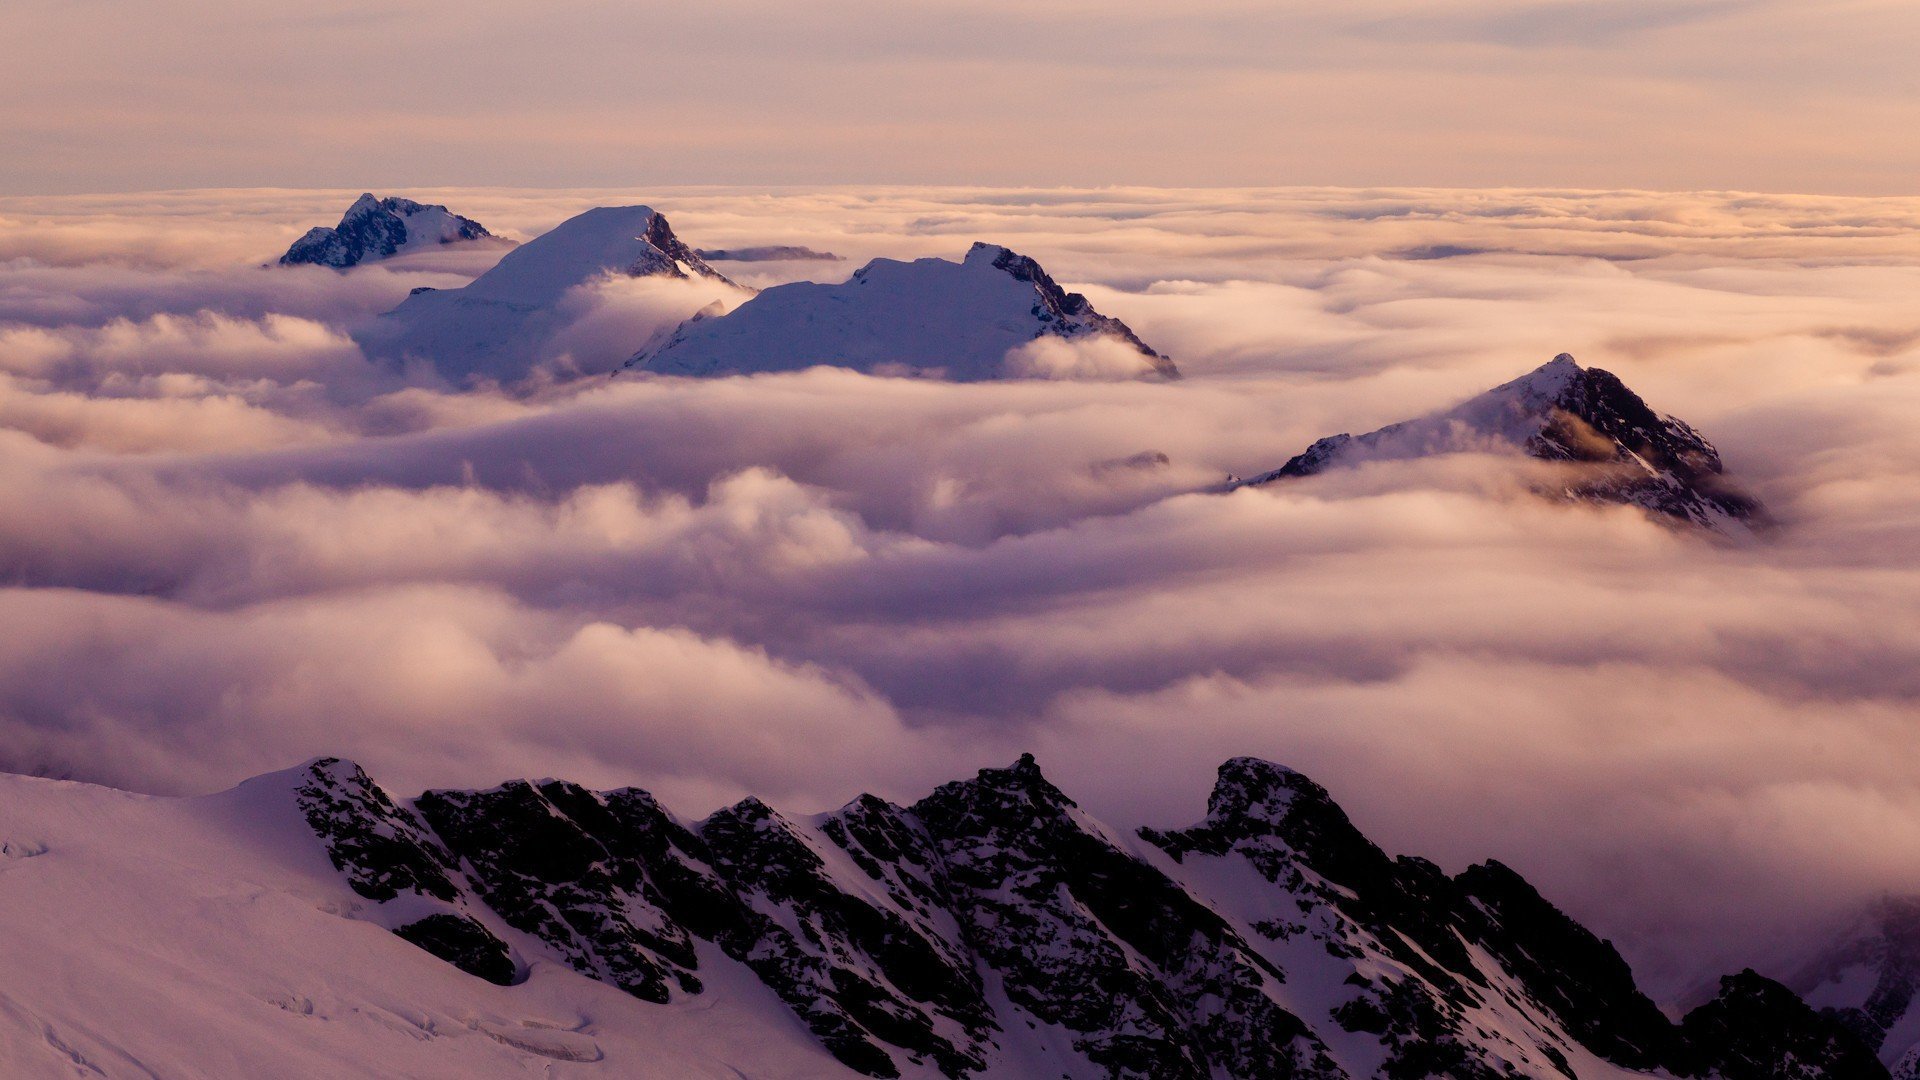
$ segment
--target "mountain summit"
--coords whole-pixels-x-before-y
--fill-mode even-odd
[[[348,208],[337,227],[314,227],[295,242],[279,260],[280,265],[317,265],[343,269],[410,251],[448,243],[497,238],[478,222],[450,212],[446,206],[425,204],[398,197],[380,198],[365,192]]]
[[[1033,259],[999,246],[976,243],[960,262],[929,257],[909,262],[876,258],[839,285],[799,282],[767,289],[726,316],[690,321],[662,346],[636,355],[626,366],[660,374],[698,376],[798,370],[817,365],[834,365],[875,374],[916,374],[966,381],[1049,374],[1085,374],[1089,364],[1105,377],[1178,377],[1174,363],[1144,343],[1124,322],[1097,312],[1082,294],[1065,292]],[[1062,357],[1035,350],[1055,341],[1087,348],[1085,357],[1070,347]]]
[[[645,205],[589,209],[508,253],[492,268],[461,289],[417,290],[361,338],[369,354],[391,361],[426,360],[449,382],[479,376],[511,381],[529,373],[541,345],[570,320],[559,306],[569,290],[606,276],[704,280],[732,287],[732,282],[710,266],[676,236],[664,215]]]
[[[1582,367],[1564,352],[1530,373],[1450,409],[1360,435],[1340,434],[1321,439],[1274,471],[1228,483],[1231,488],[1263,485],[1369,461],[1411,459],[1457,452],[1521,453],[1531,458],[1586,467],[1561,493],[1567,498],[1638,506],[1663,518],[1725,532],[1738,532],[1763,518],[1761,504],[1730,485],[1716,449],[1685,421],[1658,414],[1609,371]]]

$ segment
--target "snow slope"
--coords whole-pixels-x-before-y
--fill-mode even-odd
[[[452,213],[444,205],[429,205],[398,197],[379,198],[366,192],[351,205],[335,228],[314,227],[295,242],[279,260],[281,265],[319,265],[341,269],[439,245],[464,241],[499,240],[478,222]]]
[[[707,282],[726,290],[737,289],[675,236],[665,217],[647,206],[597,207],[574,217],[512,251],[470,284],[457,289],[419,290],[356,337],[369,355],[396,365],[424,361],[446,380],[457,383],[476,377],[513,381],[527,376],[541,358],[541,348],[583,312],[566,303],[576,291],[606,278],[641,278]]]
[[[1124,323],[1096,312],[1079,293],[1066,293],[1031,259],[997,246],[976,243],[961,262],[930,258],[907,262],[877,258],[840,285],[798,282],[767,289],[726,316],[691,321],[662,346],[637,354],[627,366],[659,374],[694,376],[797,370],[826,363],[875,374],[910,374],[973,381],[1044,372],[1009,366],[1009,355],[1044,338],[1094,348],[1118,377],[1178,376],[1174,364],[1144,344]]]
[[[0,950],[0,1074],[9,1077],[323,1078],[358,1077],[822,1077],[844,1073],[771,993],[714,949],[703,958],[707,989],[698,1000],[666,1006],[648,1005],[531,950],[526,982],[502,988],[468,975],[388,932],[373,905],[348,887],[295,805],[295,771],[260,777],[224,794],[198,799],[150,798],[87,785],[0,775],[0,911],[7,946]]]

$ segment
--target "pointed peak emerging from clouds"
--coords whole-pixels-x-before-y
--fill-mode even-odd
[[[1277,469],[1228,486],[1257,486],[1369,461],[1407,460],[1457,452],[1514,453],[1541,460],[1589,466],[1591,475],[1572,484],[1561,494],[1579,500],[1635,505],[1670,520],[1735,534],[1764,519],[1762,507],[1726,480],[1718,451],[1685,421],[1657,413],[1610,371],[1580,366],[1571,354],[1562,353],[1536,369],[1447,410],[1360,435],[1340,434],[1320,439]]]
[[[449,243],[495,238],[477,221],[452,213],[445,206],[396,197],[380,198],[369,192],[359,196],[350,206],[337,226],[330,228],[315,227],[298,239],[279,260],[280,265],[319,265],[341,269],[388,258],[401,253]]]

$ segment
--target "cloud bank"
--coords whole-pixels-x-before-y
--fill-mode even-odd
[[[791,245],[849,253],[847,264],[760,264],[765,272],[844,275],[872,256],[957,255],[978,238],[1030,253],[1181,364],[1181,383],[1046,381],[961,386],[827,370],[711,381],[590,377],[463,392],[380,373],[353,348],[351,331],[420,284],[454,285],[482,269],[451,257],[340,274],[262,268],[285,239],[339,208],[335,193],[233,192],[0,203],[0,767],[168,791],[204,791],[320,753],[350,755],[400,786],[484,784],[520,774],[648,786],[692,814],[751,790],[799,810],[834,806],[864,788],[897,798],[1027,749],[1103,816],[1163,824],[1198,817],[1211,768],[1230,754],[1257,754],[1309,771],[1390,847],[1463,863],[1497,856],[1626,948],[1670,995],[1733,963],[1782,963],[1810,928],[1881,892],[1920,886],[1920,570],[1920,437],[1910,419],[1920,408],[1920,201],[1610,193],[1269,190],[743,192],[416,192],[522,238],[593,202],[651,202],[701,246]],[[1763,542],[1726,545],[1667,530],[1629,510],[1556,505],[1530,496],[1532,466],[1493,456],[1385,463],[1229,496],[1205,492],[1225,475],[1275,467],[1322,434],[1370,429],[1457,401],[1563,352],[1604,368],[1703,431],[1782,522]],[[617,285],[580,293],[569,347],[609,357],[679,308]]]

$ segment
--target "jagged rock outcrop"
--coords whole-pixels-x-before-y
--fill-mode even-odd
[[[985,965],[1001,974],[1008,997],[1022,1010],[1074,1033],[1073,1048],[1112,1076],[1204,1079],[1211,1076],[1333,1077],[1341,1075],[1308,1025],[1281,1006],[1272,992],[1286,975],[1259,955],[1221,917],[1155,868],[1123,850],[1042,775],[1029,755],[1006,770],[983,770],[976,779],[945,785],[913,808],[939,846],[973,944]]]
[[[497,238],[478,222],[451,212],[443,205],[420,203],[400,197],[380,198],[365,192],[350,206],[336,227],[314,227],[297,240],[278,261],[280,265],[316,265],[342,269],[391,257],[402,252],[457,242]]]
[[[1868,1046],[1833,1018],[1819,1014],[1783,985],[1748,970],[1722,978],[1718,997],[1688,1013],[1680,1025],[1685,1047],[1680,1069],[1684,1075],[1717,1077],[1721,1080],[1834,1080],[1886,1076],[1887,1071]]]
[[[976,243],[961,262],[930,258],[907,262],[877,258],[841,284],[798,282],[766,289],[727,315],[686,324],[664,343],[638,352],[626,367],[659,374],[697,376],[798,370],[818,365],[838,366],[875,374],[909,374],[972,381],[1034,375],[1178,378],[1175,363],[1145,344],[1124,322],[1097,312],[1082,294],[1065,292],[1033,259],[1000,246]],[[1019,350],[1050,341],[1074,343],[1097,351],[1095,359],[1077,367],[1069,356],[1057,370]]]
[[[651,1003],[697,997],[718,965],[736,965],[771,990],[840,1063],[867,1075],[1213,1078],[1486,1078],[1638,1073],[1679,1077],[1879,1077],[1887,1074],[1850,1027],[1750,971],[1725,980],[1721,997],[1673,1024],[1639,991],[1618,952],[1551,905],[1509,867],[1489,862],[1450,877],[1425,859],[1389,857],[1356,829],[1324,789],[1299,773],[1253,758],[1223,764],[1200,824],[1124,837],[1091,818],[1026,758],[944,786],[907,808],[867,795],[832,813],[795,819],[751,798],[689,826],[634,788],[599,794],[562,781],[514,782],[479,792],[430,791],[409,807],[389,798],[351,764],[323,759],[302,772],[295,798],[337,868],[399,935],[480,978],[511,983],[522,962],[540,954]]]
[[[1245,479],[1230,478],[1228,488],[1264,485],[1370,461],[1403,460],[1457,452],[1508,453],[1569,466],[1567,475],[1552,493],[1570,499],[1638,506],[1664,520],[1735,533],[1765,520],[1762,506],[1727,479],[1718,451],[1684,420],[1658,414],[1611,373],[1578,365],[1572,356],[1563,353],[1531,373],[1448,410],[1360,435],[1340,434],[1320,439],[1277,469]]]

